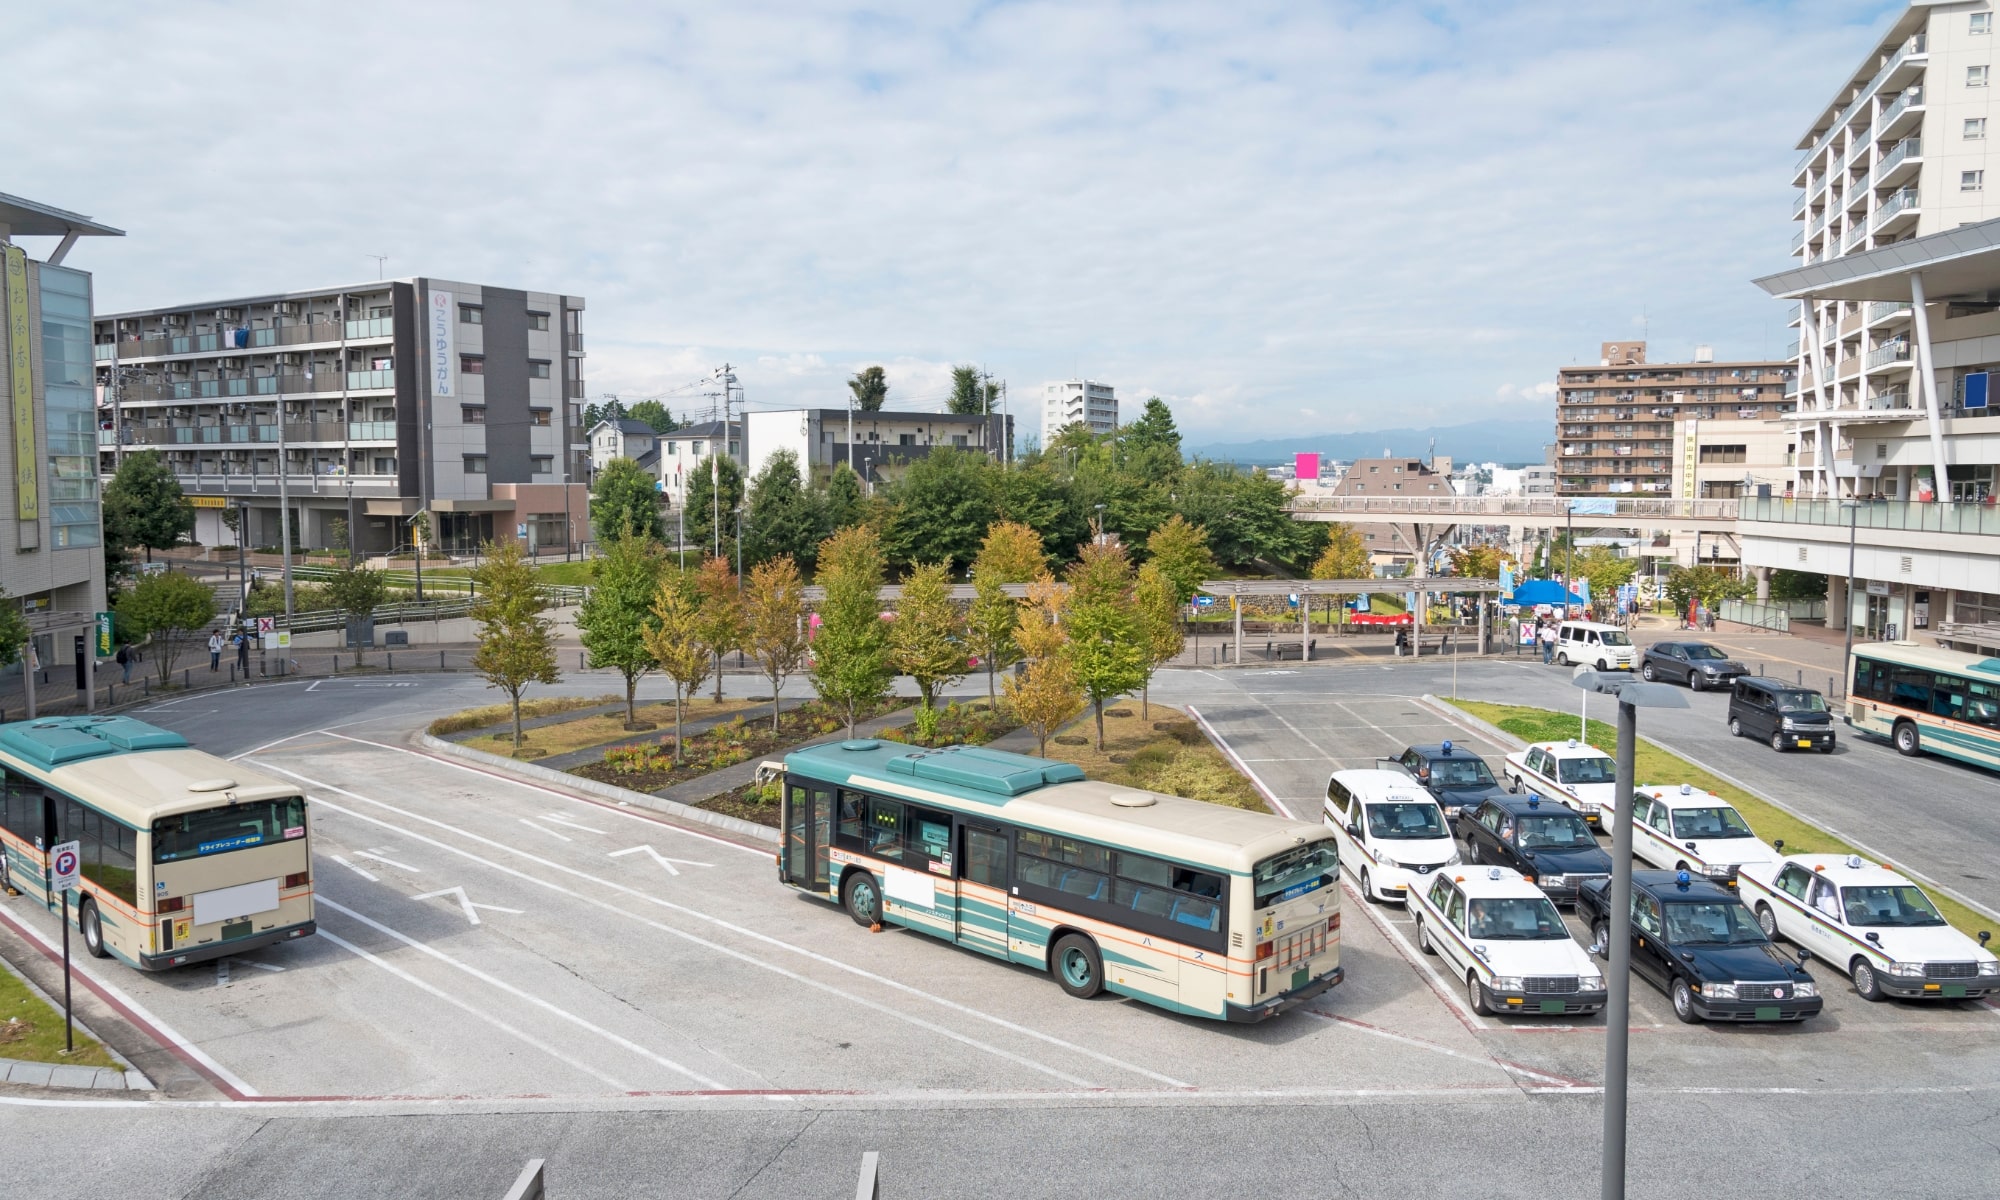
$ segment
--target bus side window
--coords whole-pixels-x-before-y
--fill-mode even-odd
[[[1917,710],[1928,710],[1930,706],[1930,687],[1933,677],[1931,672],[1908,667],[1893,667],[1891,673],[1892,703]]]
[[[841,788],[838,793],[839,813],[836,835],[838,842],[845,848],[859,850],[867,848],[866,797],[863,793]]]
[[[868,800],[868,852],[878,857],[900,861],[903,855],[905,808],[901,802],[870,796]]]
[[[41,785],[12,770],[6,770],[0,784],[4,789],[4,795],[0,795],[0,822],[11,833],[35,846],[41,847],[46,831],[43,819]]]
[[[905,848],[911,858],[926,858],[946,864],[950,863],[950,841],[951,821],[950,814],[912,807],[907,812],[908,835]]]
[[[1961,719],[1964,713],[1966,684],[1964,680],[1948,675],[1940,674],[1933,676],[1932,699],[1932,712],[1936,715],[1950,719]]]

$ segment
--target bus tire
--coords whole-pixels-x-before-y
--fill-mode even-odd
[[[88,896],[79,901],[77,920],[86,949],[92,956],[100,959],[110,957],[110,953],[105,946],[100,915],[95,901]]]
[[[1058,984],[1066,994],[1079,999],[1091,999],[1103,989],[1103,971],[1100,953],[1092,940],[1083,934],[1070,933],[1058,939],[1051,952],[1051,969]]]
[[[864,870],[856,870],[849,873],[843,881],[841,893],[843,906],[855,922],[863,927],[872,928],[882,923],[882,908],[879,888],[871,874]]]
[[[1893,744],[1898,752],[1907,757],[1915,757],[1921,752],[1921,740],[1919,731],[1913,722],[1904,721],[1896,723],[1892,735]]]

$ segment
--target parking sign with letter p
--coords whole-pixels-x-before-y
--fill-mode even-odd
[[[56,845],[51,853],[52,887],[58,893],[77,888],[80,874],[80,842],[70,841]]]

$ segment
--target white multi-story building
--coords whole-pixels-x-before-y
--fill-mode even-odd
[[[740,422],[730,421],[726,447],[722,443],[723,424],[720,420],[683,426],[659,438],[653,451],[638,461],[656,472],[660,480],[660,490],[669,507],[677,509],[683,505],[688,487],[696,471],[710,456],[719,452],[725,457],[741,461]]]
[[[1988,405],[1989,381],[2000,366],[2000,177],[1989,190],[1996,42],[1992,4],[1914,0],[1806,131],[1794,177],[1801,230],[1793,244],[1804,265],[1757,282],[1773,295],[1798,302],[1798,397],[1794,499],[1748,497],[1740,521],[1744,561],[1765,576],[1778,567],[1829,575],[1829,625],[1853,624],[1859,637],[1930,634],[1968,645],[2000,646],[2000,523],[1992,506],[2000,462],[2000,419]]]
[[[797,460],[802,477],[809,485],[823,483],[839,463],[849,464],[868,485],[896,478],[913,460],[930,454],[933,448],[946,447],[985,454],[998,461],[1006,461],[1013,439],[1012,416],[888,411],[855,411],[829,408],[748,412],[745,419],[744,432],[748,476],[760,472],[775,452],[788,449]]]
[[[1110,385],[1087,380],[1045,383],[1042,419],[1042,443],[1045,448],[1063,429],[1073,424],[1083,424],[1092,434],[1109,434],[1118,427],[1118,413],[1115,389]]]

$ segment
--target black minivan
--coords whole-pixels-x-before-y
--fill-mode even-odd
[[[1812,749],[1831,754],[1836,746],[1833,721],[1822,694],[1816,690],[1767,677],[1741,677],[1734,680],[1727,718],[1728,727],[1733,736],[1766,739],[1774,750]]]

